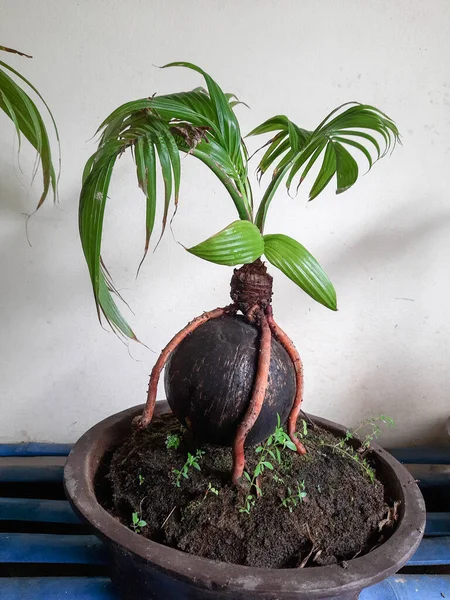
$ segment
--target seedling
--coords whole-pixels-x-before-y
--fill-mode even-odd
[[[200,466],[199,461],[205,452],[199,449],[197,450],[195,456],[188,452],[186,461],[183,466],[180,470],[174,468],[172,471],[175,476],[175,482],[174,482],[177,487],[180,487],[182,478],[189,479],[189,469],[193,468],[197,470],[201,470]]]
[[[262,491],[258,483],[258,477],[264,473],[265,469],[274,470],[273,463],[266,459],[269,457],[279,464],[283,463],[280,450],[284,450],[287,448],[295,452],[297,448],[288,435],[281,426],[280,417],[278,413],[277,418],[277,425],[273,434],[269,436],[264,445],[260,445],[256,448],[255,452],[260,455],[259,460],[255,468],[252,476],[246,471],[244,471],[244,478],[250,483],[250,492],[254,487],[258,496],[262,496]],[[250,493],[246,497],[244,505],[239,508],[239,512],[249,514],[256,501],[254,495]]]
[[[219,490],[216,488],[212,486],[211,482],[209,482],[203,498],[202,501],[203,502],[209,494],[214,494],[212,495],[218,496],[219,494]]]
[[[381,415],[362,422],[354,431],[346,430],[346,435],[335,444],[329,444],[322,441],[322,445],[330,448],[334,451],[339,453],[356,462],[361,467],[372,483],[375,481],[375,472],[368,462],[363,456],[369,448],[371,443],[378,437],[381,432],[380,422],[392,428],[395,424],[393,419],[385,415]],[[363,439],[360,446],[357,450],[353,449],[348,443],[360,431],[367,426],[371,426],[371,430]]]
[[[140,533],[142,528],[146,526],[147,526],[147,522],[141,518],[141,515],[137,512],[133,512],[132,515],[132,521],[131,526],[135,533]]]
[[[282,501],[280,506],[287,508],[291,512],[301,503],[302,503],[307,494],[305,490],[305,485],[303,480],[297,484],[297,488],[294,493],[290,487],[287,488],[287,492],[286,496]]]
[[[178,449],[180,445],[181,441],[180,435],[176,434],[168,434],[166,440],[166,445],[167,449]]]
[[[302,425],[302,432],[301,434],[297,432],[297,436],[304,437],[302,438],[307,437],[308,431],[307,423],[306,420],[302,419],[301,421]]]
[[[140,486],[144,483],[145,479],[139,472],[138,478],[139,484]]]
[[[384,415],[380,415],[380,416],[369,419],[363,422],[352,432],[347,431],[346,435],[349,436],[348,439],[352,439],[358,432],[366,427],[371,427],[372,430],[365,436],[358,451],[363,451],[367,450],[370,446],[371,442],[378,438],[381,432],[381,428],[380,424],[384,424],[388,427],[395,427],[395,422],[391,417]]]

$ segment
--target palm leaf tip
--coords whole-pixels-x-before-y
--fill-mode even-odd
[[[23,57],[30,58],[30,59],[33,58],[32,56],[25,53],[17,50],[15,49],[0,45],[0,51],[16,54]]]

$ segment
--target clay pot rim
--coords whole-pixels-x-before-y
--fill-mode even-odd
[[[200,588],[215,590],[223,589],[240,591],[245,590],[262,593],[305,593],[309,588],[315,595],[323,591],[331,596],[337,593],[352,592],[374,584],[395,573],[414,553],[422,538],[425,526],[425,505],[420,491],[412,476],[401,464],[378,445],[372,444],[375,460],[387,470],[391,480],[397,479],[402,493],[399,521],[393,535],[383,544],[366,555],[347,561],[347,568],[337,565],[300,569],[266,569],[219,562],[186,553],[147,539],[135,533],[120,523],[97,502],[94,489],[94,478],[101,460],[105,453],[125,435],[134,417],[142,412],[143,405],[139,405],[110,416],[94,426],[80,438],[69,455],[64,472],[64,483],[67,495],[76,512],[93,526],[97,535],[118,545],[123,549],[153,564],[155,568],[177,579],[193,583]],[[345,435],[345,428],[335,423],[315,416],[308,415],[315,423],[335,433]],[[157,402],[156,415],[170,412],[167,401]]]

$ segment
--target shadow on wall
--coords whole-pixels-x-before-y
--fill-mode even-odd
[[[363,234],[349,246],[337,253],[335,258],[327,265],[327,269],[334,274],[344,273],[348,275],[358,256],[364,255],[368,262],[375,262],[380,265],[385,264],[391,260],[405,254],[413,247],[418,247],[426,239],[442,230],[448,230],[450,241],[450,205],[446,215],[428,213],[423,200],[418,200],[414,203],[410,203],[406,209],[405,206],[397,207],[382,219],[375,222],[372,230]],[[447,262],[450,270],[450,256],[435,255],[436,261],[442,260]],[[411,219],[412,215],[424,215],[424,219]]]
[[[363,261],[367,276],[366,281],[374,275],[379,283],[384,276],[388,285],[378,286],[377,300],[367,303],[367,294],[374,294],[374,287],[368,283],[367,288],[355,290],[368,316],[380,319],[379,328],[371,327],[370,348],[363,342],[362,347],[370,352],[370,360],[365,362],[367,370],[357,377],[357,385],[348,391],[348,404],[358,403],[359,411],[369,417],[384,413],[393,417],[397,425],[392,446],[449,443],[450,439],[445,428],[445,421],[450,415],[450,405],[446,399],[450,385],[450,375],[443,356],[450,347],[448,311],[445,310],[444,300],[448,293],[450,265],[450,210],[441,209],[441,213],[428,213],[430,202],[417,201],[406,208],[398,207],[375,224],[372,229],[339,253],[327,268],[336,278],[349,282]],[[353,351],[358,356],[358,342],[364,334],[359,328]],[[393,287],[391,282],[396,280],[399,273],[399,287]]]

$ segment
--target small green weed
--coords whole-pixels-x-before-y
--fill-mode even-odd
[[[371,431],[366,434],[361,443],[361,447],[357,451],[367,450],[370,446],[371,442],[378,438],[381,432],[381,423],[389,427],[395,427],[395,422],[391,417],[384,415],[380,415],[380,416],[372,418],[362,422],[353,432],[347,431],[346,434],[346,440],[351,439],[363,429],[367,427],[371,427]]]
[[[135,533],[140,533],[142,527],[145,527],[148,523],[140,517],[142,516],[137,512],[133,512],[132,515],[132,521],[131,526]]]
[[[166,445],[167,449],[178,449],[180,445],[181,441],[180,435],[176,434],[168,434],[166,440]]]
[[[301,420],[302,426],[302,432],[297,432],[296,435],[298,437],[303,438],[307,437],[308,433],[308,429],[307,422],[303,419]]]
[[[219,490],[216,488],[212,486],[211,482],[209,482],[203,498],[202,501],[203,502],[209,494],[214,494],[212,495],[218,496],[219,494]]]
[[[205,452],[201,450],[197,450],[195,456],[188,452],[186,461],[183,466],[180,470],[174,468],[172,471],[175,476],[174,484],[178,487],[180,487],[181,481],[182,478],[189,479],[189,469],[194,468],[197,470],[201,470],[200,466],[199,461]]]
[[[138,476],[139,484],[140,486],[144,483],[145,479],[142,475],[142,474],[139,473]]]
[[[298,505],[298,504],[302,503],[307,494],[305,490],[305,485],[303,480],[297,484],[297,489],[294,493],[290,487],[287,488],[286,492],[286,497],[282,501],[280,506],[287,508],[291,513]]]
[[[277,425],[273,434],[269,436],[264,445],[259,445],[255,451],[259,455],[259,459],[252,476],[246,470],[243,475],[250,485],[250,491],[255,488],[257,496],[262,496],[262,492],[260,486],[258,485],[257,478],[264,473],[265,469],[272,471],[274,468],[268,457],[280,465],[282,461],[281,450],[289,449],[295,452],[297,447],[291,440],[289,436],[283,429],[280,422],[280,416],[277,414]],[[239,512],[249,514],[256,501],[255,496],[250,492],[245,499],[244,505],[239,508]]]
[[[274,481],[277,483],[284,484],[284,480],[276,473],[274,473],[273,476]]]
[[[337,452],[349,458],[354,461],[360,466],[372,483],[375,483],[375,472],[363,455],[370,449],[370,444],[378,437],[381,432],[381,423],[391,427],[395,425],[393,419],[385,415],[381,415],[364,421],[353,431],[347,430],[346,435],[335,444],[329,444],[322,441],[322,445],[328,447]],[[371,429],[362,440],[360,447],[356,450],[347,444],[355,435],[366,427],[370,427]]]

